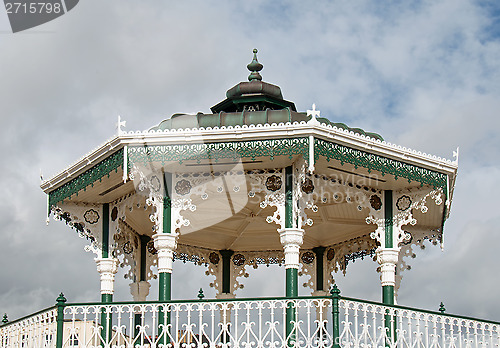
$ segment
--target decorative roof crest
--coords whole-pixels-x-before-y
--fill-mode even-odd
[[[263,68],[262,64],[258,62],[257,55],[258,50],[256,48],[254,49],[253,50],[254,56],[252,62],[247,65],[248,70],[252,72],[251,73],[248,77],[249,82],[250,81],[257,80],[261,81],[262,77],[259,73]]]

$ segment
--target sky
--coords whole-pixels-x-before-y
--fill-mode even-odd
[[[0,143],[3,150],[0,173],[0,314],[7,313],[11,320],[52,305],[61,290],[71,302],[99,301],[99,279],[92,253],[84,252],[84,241],[62,222],[52,221],[46,226],[47,196],[40,190],[40,175],[48,179],[115,135],[118,114],[127,121],[126,130],[145,130],[176,113],[209,112],[209,108],[224,99],[226,90],[247,78],[253,48],[258,48],[264,81],[279,85],[286,100],[294,101],[299,111],[306,111],[314,102],[324,118],[381,134],[386,141],[450,159],[455,148],[460,147],[459,171],[450,218],[445,225],[444,250],[431,246],[418,251],[411,270],[404,272],[397,303],[436,311],[443,300],[448,312],[500,321],[500,301],[498,297],[500,254],[500,210],[496,201],[500,195],[500,133],[500,5],[495,1],[449,0],[419,1],[223,1],[85,0],[65,15],[43,25],[13,34],[5,11],[0,8]],[[344,296],[380,301],[382,292],[376,263],[367,258],[349,265],[346,276],[336,275],[336,280]],[[194,299],[201,286],[208,298],[214,297],[203,267],[174,262],[173,298]],[[284,295],[284,269],[277,267],[253,269],[238,297]],[[119,271],[115,284],[115,300],[131,300],[128,284]],[[157,283],[153,282],[149,299],[157,299]]]

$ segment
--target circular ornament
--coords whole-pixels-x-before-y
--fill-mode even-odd
[[[184,179],[182,179],[176,183],[175,188],[176,193],[182,196],[186,195],[190,193],[192,187],[191,184],[188,180]]]
[[[128,241],[124,244],[123,249],[124,253],[126,254],[130,254],[133,250],[133,248],[130,241]]]
[[[370,198],[370,204],[373,209],[377,210],[377,211],[381,209],[382,205],[382,202],[380,197],[376,195],[372,195]]]
[[[118,215],[118,211],[117,207],[115,207],[112,209],[111,216],[112,221],[115,221],[116,220]]]
[[[147,243],[146,247],[149,253],[153,255],[156,255],[157,253],[157,249],[155,247],[154,242],[155,241],[151,240]]]
[[[245,262],[246,259],[245,259],[244,255],[240,254],[237,254],[233,256],[233,263],[237,266],[242,266]]]
[[[314,186],[312,181],[310,178],[306,178],[304,182],[301,187],[302,191],[307,194],[309,194],[313,192],[314,190]]]
[[[161,183],[159,178],[155,175],[151,177],[151,184],[154,191],[157,192],[159,191],[161,187]]]
[[[407,210],[411,205],[412,202],[409,196],[405,195],[404,195],[399,198],[398,199],[396,203],[396,208],[397,206],[398,210],[403,211]]]
[[[211,252],[209,256],[209,261],[213,264],[218,264],[220,259],[219,254],[215,252]]]
[[[266,188],[270,191],[274,192],[280,189],[282,185],[282,181],[280,177],[276,175],[271,175],[273,176],[268,177],[266,181]]]
[[[413,238],[412,234],[405,231],[404,232],[405,234],[403,240],[402,239],[402,244],[407,245],[411,244],[413,240]]]
[[[100,217],[97,211],[93,209],[89,209],[84,213],[84,217],[85,221],[91,224],[94,224],[98,222]]]
[[[327,252],[327,260],[330,261],[334,259],[335,255],[335,250],[332,248],[330,248]]]
[[[301,259],[304,264],[310,264],[314,261],[315,257],[314,253],[307,251],[302,254]]]

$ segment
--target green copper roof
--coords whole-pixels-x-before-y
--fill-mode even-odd
[[[257,49],[253,50],[254,56],[252,62],[246,66],[251,73],[248,77],[249,82],[241,82],[228,90],[226,94],[226,99],[212,107],[211,110],[214,114],[221,112],[240,112],[245,110],[258,111],[263,111],[268,109],[275,110],[280,110],[285,108],[289,108],[293,111],[297,111],[293,102],[288,101],[283,98],[280,87],[266,82],[262,82],[262,77],[259,72],[263,69],[263,65],[257,61]]]
[[[311,117],[302,112],[297,112],[294,103],[283,99],[280,87],[263,81],[259,72],[264,68],[257,58],[257,49],[253,49],[253,60],[246,66],[251,73],[248,78],[249,82],[240,82],[226,92],[226,99],[211,108],[212,114],[199,113],[195,115],[181,114],[175,114],[169,119],[163,121],[157,126],[150,129],[152,130],[206,128],[251,125],[309,121]],[[375,133],[366,132],[359,128],[351,128],[342,123],[334,123],[325,118],[316,118],[319,122],[376,139],[383,140],[381,136]]]
[[[195,115],[181,114],[174,114],[170,119],[164,120],[157,126],[151,128],[150,130],[180,129],[193,128],[221,127],[251,125],[293,122],[309,121],[311,117],[306,115],[306,113],[293,111],[289,108],[285,108],[280,110],[252,111],[233,112],[229,113],[223,111],[213,114],[209,114],[199,113]],[[383,138],[378,134],[365,131],[359,128],[352,128],[343,123],[338,123],[332,122],[326,118],[316,118],[320,123],[324,123],[342,129],[383,141]]]
[[[293,111],[289,108],[285,108],[280,110],[252,111],[232,112],[228,113],[223,111],[213,114],[209,114],[199,113],[195,115],[179,114],[175,114],[169,119],[163,121],[157,126],[150,129],[152,130],[161,130],[170,129],[210,127],[232,126],[236,126],[264,124],[308,121],[309,117],[304,113]]]

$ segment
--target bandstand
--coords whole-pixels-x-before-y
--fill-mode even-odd
[[[42,185],[49,198],[49,214],[69,225],[89,242],[86,250],[94,253],[101,284],[102,303],[69,305],[61,295],[50,320],[59,319],[58,348],[76,343],[80,346],[171,347],[291,346],[316,347],[405,345],[432,346],[422,338],[435,328],[441,335],[454,329],[443,313],[428,314],[421,327],[414,321],[421,313],[394,304],[403,271],[410,268],[408,261],[415,257],[413,249],[427,240],[436,245],[442,243],[444,223],[449,215],[458,163],[384,142],[380,135],[323,118],[314,106],[306,112],[298,112],[293,102],[284,99],[280,87],[263,81],[255,49],[247,82],[241,82],[228,90],[225,99],[212,107],[210,114],[176,114],[146,131],[125,133],[118,122],[118,135]],[[346,271],[347,264],[359,257],[372,257],[380,266],[382,303],[355,300],[341,297],[335,285],[335,274]],[[206,266],[207,283],[217,291],[215,300],[171,301],[171,287],[177,286],[172,269],[173,260],[183,260]],[[237,299],[241,278],[248,277],[247,268],[272,264],[281,265],[274,271],[286,273],[283,298]],[[115,275],[119,267],[124,267],[133,302],[113,303]],[[159,298],[149,299],[150,279],[159,279]],[[312,296],[298,297],[298,286],[309,287]],[[423,332],[408,339],[401,330],[403,326],[411,332]],[[493,326],[490,337],[498,342],[498,326]]]

